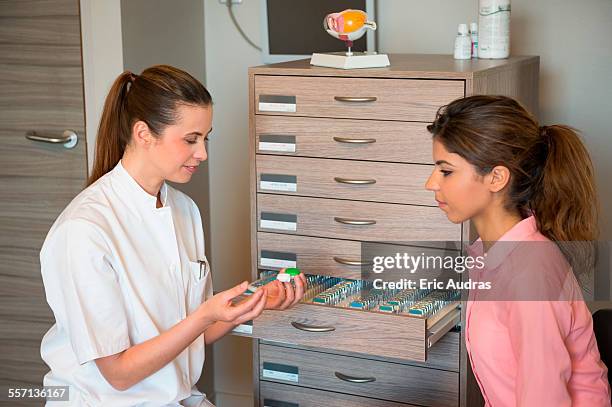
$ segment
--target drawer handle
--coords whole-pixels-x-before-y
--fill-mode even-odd
[[[357,103],[364,103],[373,102],[377,101],[377,97],[355,97],[337,96],[333,96],[336,101],[344,102]]]
[[[345,184],[358,185],[368,185],[375,184],[377,180],[373,179],[351,179],[339,177],[334,177],[334,180],[339,183]]]
[[[364,383],[375,382],[377,378],[373,377],[358,377],[350,376],[343,374],[339,372],[334,372],[335,376],[341,380],[348,382],[355,383]]]
[[[366,262],[355,260],[350,260],[334,256],[333,258],[337,263],[349,266],[370,266],[374,264],[371,262]]]
[[[339,223],[347,225],[355,225],[359,226],[368,225],[374,225],[377,223],[376,220],[362,220],[343,218],[338,217],[334,217],[334,220]]]
[[[335,136],[334,138],[333,136],[333,140],[340,143],[357,144],[368,144],[375,143],[376,139],[372,138],[358,139],[353,138],[339,137]]]
[[[331,326],[320,326],[308,325],[301,323],[293,321],[292,320],[291,325],[297,329],[304,331],[311,332],[330,332],[335,331],[335,327]]]

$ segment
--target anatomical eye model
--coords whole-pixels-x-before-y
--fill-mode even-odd
[[[374,52],[352,52],[353,41],[359,39],[369,30],[377,30],[377,24],[373,21],[368,21],[368,16],[364,11],[358,10],[348,9],[343,11],[329,14],[323,19],[323,27],[329,35],[345,42],[349,51],[338,53],[313,53],[310,64],[314,65],[335,68],[348,69],[361,68],[384,67],[389,66],[390,63],[387,55]]]
[[[347,9],[341,12],[327,15],[324,20],[324,27],[328,34],[338,39],[345,41],[349,49],[346,55],[352,55],[351,50],[354,41],[360,38],[365,34],[367,29],[376,30],[377,26],[375,22],[367,20],[367,14],[360,10]]]

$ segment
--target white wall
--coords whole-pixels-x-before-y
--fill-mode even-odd
[[[248,88],[247,67],[261,64],[259,53],[245,42],[232,25],[226,6],[215,0],[205,0],[206,74],[208,87],[214,99],[214,134],[211,138],[211,152],[209,157],[212,252],[215,290],[223,290],[250,278],[250,240],[248,126]],[[216,402],[220,406],[252,406],[252,364],[251,341],[243,338],[227,336],[214,345],[214,362]],[[259,0],[246,0],[234,9],[236,18],[254,42],[259,43]]]
[[[602,223],[605,239],[612,240],[612,220],[606,214],[612,212],[612,184],[608,181],[612,171],[612,150],[607,123],[612,112],[612,42],[612,3],[608,0],[512,0],[512,53],[541,55],[540,100],[540,114],[543,124],[566,123],[582,130],[596,167],[604,217]],[[226,288],[249,276],[248,132],[247,67],[261,64],[258,53],[243,41],[231,24],[224,6],[216,0],[205,0],[207,83],[215,99],[215,132],[214,151],[210,159],[211,207],[214,266],[217,272],[215,283],[217,289]],[[478,0],[431,0],[426,2],[413,0],[378,0],[379,51],[393,53],[451,53],[457,23],[476,21]],[[222,393],[249,394],[252,390],[248,341],[236,338],[222,339],[216,351],[215,366],[216,389]],[[236,15],[248,35],[259,44],[260,0],[245,0],[235,8]],[[232,359],[216,357],[232,352]]]
[[[121,46],[121,23],[120,0],[107,0],[102,2],[94,0],[80,0],[82,46],[84,87],[87,151],[89,171],[93,165],[95,140],[105,98],[113,81],[123,70],[123,58]]]

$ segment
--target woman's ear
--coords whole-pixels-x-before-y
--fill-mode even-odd
[[[132,128],[132,140],[138,145],[144,147],[148,147],[152,142],[154,138],[148,126],[145,122],[140,120],[135,122]]]
[[[504,166],[495,166],[491,171],[486,177],[486,184],[490,192],[498,192],[504,189],[509,183],[511,174],[508,168]]]

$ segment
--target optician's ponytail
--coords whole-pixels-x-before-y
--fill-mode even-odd
[[[592,241],[598,238],[598,207],[592,162],[584,145],[574,130],[569,127],[560,125],[539,127],[537,121],[516,101],[507,97],[478,95],[457,100],[439,110],[435,120],[428,128],[435,140],[439,140],[449,152],[458,154],[472,164],[481,175],[489,173],[497,165],[506,166],[511,173],[506,202],[507,209],[518,210],[524,218],[534,213],[540,233],[554,241]]]
[[[113,168],[119,162],[131,140],[131,132],[133,124],[140,120],[145,122],[154,135],[159,136],[166,126],[174,124],[177,119],[177,109],[179,105],[208,106],[212,104],[211,96],[204,86],[196,79],[182,70],[166,65],[158,65],[146,69],[140,76],[127,71],[121,74],[114,82],[105,101],[96,141],[95,158],[92,173],[88,180],[88,185],[93,183]]]

